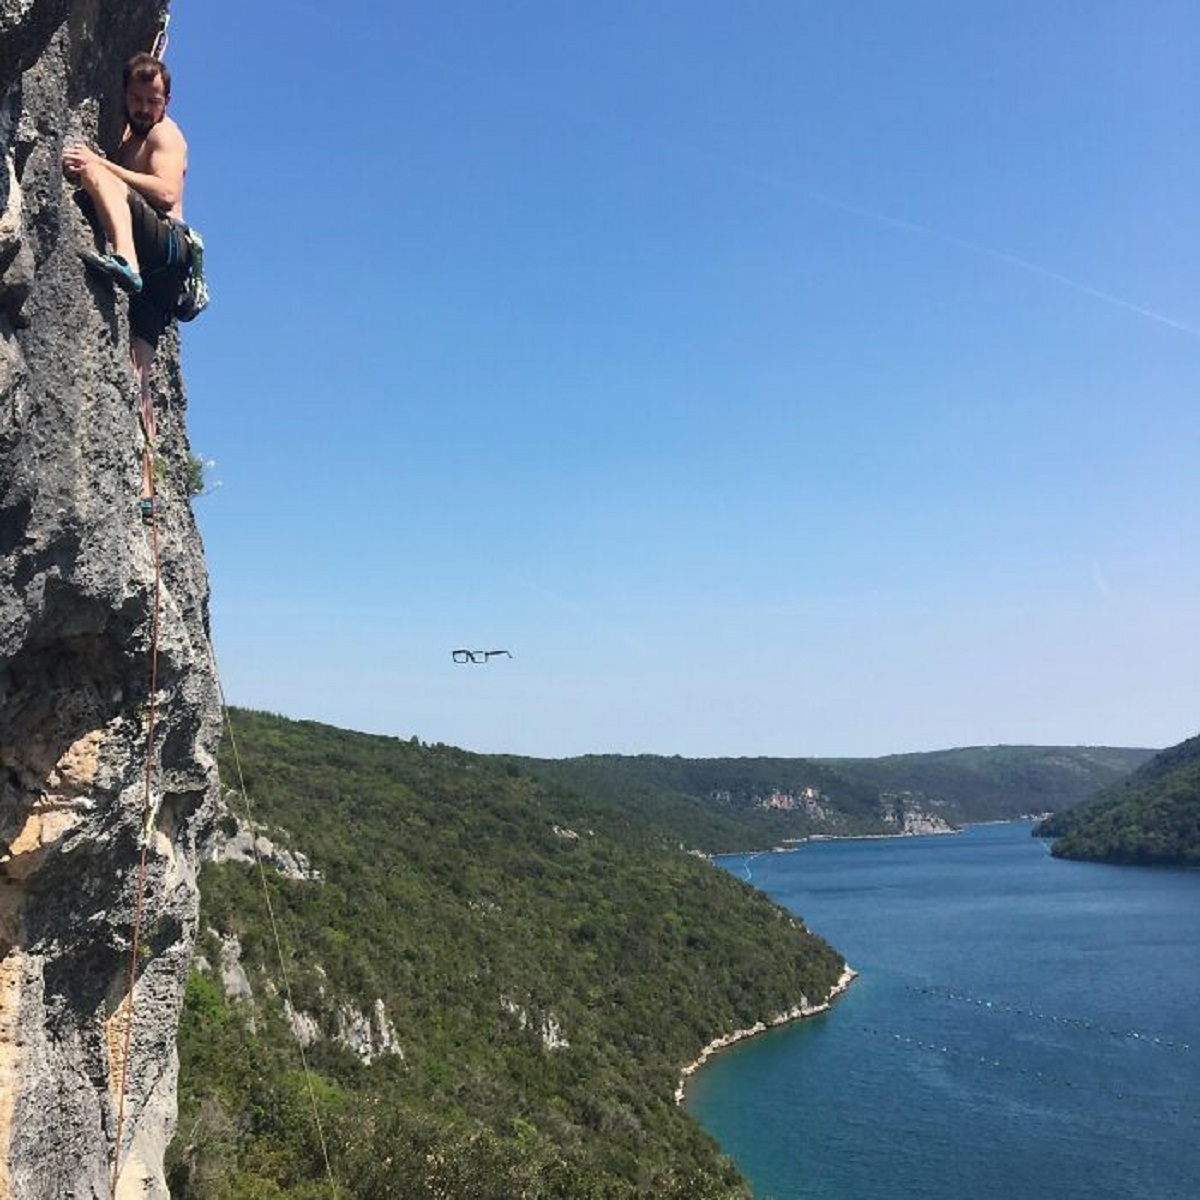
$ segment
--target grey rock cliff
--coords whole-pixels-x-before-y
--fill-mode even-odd
[[[59,165],[64,141],[78,136],[111,151],[122,124],[120,72],[126,58],[150,45],[165,5],[158,0],[0,0],[0,1196],[18,1200],[86,1200],[114,1195],[112,1169],[119,1114],[122,1131],[116,1197],[166,1197],[162,1157],[175,1123],[176,1028],[196,930],[198,845],[208,834],[218,801],[215,761],[221,715],[208,638],[206,567],[188,499],[185,405],[175,333],[163,338],[153,379],[158,425],[158,590],[154,544],[138,515],[140,440],[124,296],[86,275],[77,253],[94,235]],[[146,846],[144,913],[127,1065],[123,1053],[130,1012],[131,952],[143,840]],[[154,732],[147,737],[156,589],[158,621]],[[143,809],[150,778],[150,821]]]

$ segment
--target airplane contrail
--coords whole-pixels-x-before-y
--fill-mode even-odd
[[[921,223],[896,217],[825,192],[792,184],[764,172],[674,142],[673,148],[684,155],[839,211],[910,234],[935,240],[992,259],[1170,328],[1194,338],[1200,338],[1200,328],[1153,309],[1091,286],[1076,279],[1013,254],[951,234]]]
[[[1093,287],[1078,280],[1015,255],[953,235],[923,224],[893,217],[825,193],[808,189],[794,189],[814,202],[907,232],[937,240],[990,258],[1067,287],[1087,296],[1129,311],[1193,337],[1200,337],[1200,329],[1155,310]]]
[[[963,238],[917,222],[901,219],[827,193],[790,184],[770,174],[672,140],[656,140],[658,144],[685,156],[800,196],[819,204],[901,231],[935,240],[992,259],[1177,331],[1193,338],[1200,338],[1200,328],[1158,311],[1103,290],[1014,254]],[[426,62],[441,69],[494,85],[495,81],[478,72],[464,69],[461,65],[426,57]]]

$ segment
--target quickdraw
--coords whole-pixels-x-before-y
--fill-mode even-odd
[[[153,41],[151,51],[152,56],[160,61],[164,60],[169,43],[168,27],[170,22],[170,14],[168,13],[163,16],[162,24]]]

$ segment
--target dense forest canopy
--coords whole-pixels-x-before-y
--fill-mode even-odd
[[[652,1195],[686,1200],[746,1195],[743,1182],[673,1098],[683,1068],[712,1039],[827,995],[843,969],[842,957],[793,917],[701,857],[682,850],[673,831],[533,779],[514,765],[444,746],[353,733],[236,709],[230,714],[254,816],[277,848],[304,855],[315,877],[289,879],[264,870],[281,927],[290,996],[286,1003],[257,870],[237,860],[210,863],[202,873],[202,968],[193,973],[181,1029],[180,1131],[171,1155],[172,1194],[180,1200],[326,1195],[323,1159],[297,1057],[296,1030],[312,1037],[308,1052],[340,1196],[376,1200],[381,1196],[614,1198]],[[396,1046],[365,1059],[343,1035],[356,1018],[377,1033],[384,1022]],[[240,969],[251,997],[231,1000],[228,982]],[[238,778],[228,745],[221,766],[227,786]]]
[[[1200,734],[1160,753],[1135,771],[1128,779],[1107,789],[1089,803],[1050,818],[1036,829],[1040,835],[1057,837],[1051,852],[1059,857],[1141,865],[1200,866]]]

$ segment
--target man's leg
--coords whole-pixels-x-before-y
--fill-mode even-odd
[[[134,367],[137,372],[144,394],[148,394],[148,383],[150,370],[156,354],[156,349],[150,342],[135,334],[131,338],[131,356]]]
[[[95,206],[109,242],[115,253],[121,256],[136,273],[140,271],[134,239],[129,204],[128,186],[100,164],[91,164],[79,173],[79,180]]]

